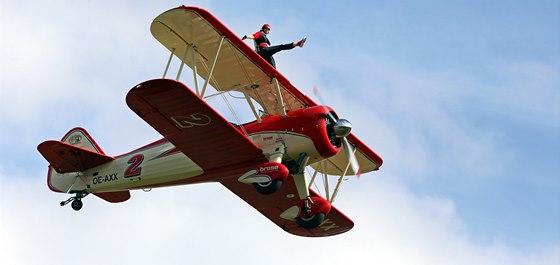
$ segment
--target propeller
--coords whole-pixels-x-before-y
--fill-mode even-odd
[[[335,136],[341,139],[343,149],[345,153],[349,160],[349,164],[351,168],[353,173],[359,177],[360,175],[359,169],[359,165],[356,158],[354,149],[346,137],[350,134],[352,127],[351,123],[347,120],[342,118],[338,119],[329,111],[327,117],[333,126]],[[325,106],[322,99],[319,94],[317,89],[314,85],[313,92],[317,97],[322,105]]]
[[[347,139],[346,137],[350,134],[352,127],[351,123],[347,120],[342,118],[337,120],[332,113],[329,112],[327,116],[331,123],[334,124],[333,128],[336,137],[340,138],[342,142],[343,149],[347,157],[348,157],[350,166],[353,172],[359,176],[359,165],[355,156],[354,149]]]

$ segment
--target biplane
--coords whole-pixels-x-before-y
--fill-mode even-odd
[[[338,116],[332,108],[318,104],[300,91],[285,77],[263,59],[248,45],[210,13],[202,8],[181,6],[158,15],[151,24],[151,34],[171,52],[162,78],[147,81],[134,86],[126,95],[126,103],[136,114],[162,135],[162,139],[122,155],[112,156],[106,154],[84,128],[73,128],[60,141],[49,140],[39,144],[38,150],[49,163],[47,182],[51,191],[72,194],[68,200],[61,202],[61,206],[68,204],[76,211],[83,207],[82,199],[90,193],[110,203],[124,202],[131,197],[130,190],[148,189],[168,186],[215,182],[220,183],[284,230],[295,235],[313,237],[330,236],[349,231],[355,223],[332,205],[345,177],[378,170],[384,160],[351,132],[351,124]],[[254,116],[254,121],[242,124],[229,122],[206,102],[208,85],[220,93],[238,92]],[[193,69],[194,89],[189,88],[179,80],[184,64]],[[173,57],[181,59],[176,79],[166,78]],[[323,181],[324,197],[310,187],[319,180]]]

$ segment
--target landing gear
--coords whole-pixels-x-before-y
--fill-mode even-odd
[[[324,213],[317,213],[317,214],[306,217],[297,217],[296,220],[297,224],[302,227],[306,229],[312,229],[317,227],[325,220],[326,214]]]
[[[298,160],[294,162],[290,161],[285,165],[278,162],[268,162],[258,167],[255,174],[262,177],[264,175],[271,180],[264,182],[253,182],[253,186],[255,187],[256,191],[262,194],[268,195],[273,193],[279,190],[283,182],[288,176],[289,173],[294,174],[298,173],[302,173],[306,165],[309,158],[306,153],[301,153]]]
[[[70,203],[71,203],[71,207],[76,211],[78,211],[83,207],[83,203],[81,200],[88,195],[88,193],[84,191],[78,191],[75,196],[70,198],[67,200],[60,203],[61,206],[64,206]]]
[[[280,179],[275,179],[271,181],[264,183],[253,183],[253,185],[256,191],[262,194],[267,195],[271,194],[279,190],[284,180]]]
[[[239,181],[246,184],[252,184],[257,192],[261,193],[266,195],[271,194],[279,190],[282,184],[289,174],[288,168],[284,165],[280,163],[274,162],[266,162],[247,172],[241,176],[238,180]]]
[[[321,197],[310,197],[300,201],[298,205],[300,209],[299,215],[295,218],[298,225],[306,229],[313,229],[321,225],[325,219],[326,215],[330,212],[332,205],[328,201]]]
[[[307,166],[308,156],[306,153],[300,153],[300,154],[297,160],[286,161],[285,163],[289,170],[291,174],[295,174],[302,173],[305,167]]]
[[[77,199],[73,201],[72,201],[71,205],[72,209],[76,210],[74,211],[78,211],[82,208],[83,204],[81,200],[82,199]]]

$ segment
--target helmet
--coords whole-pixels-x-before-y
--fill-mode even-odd
[[[261,30],[265,28],[269,28],[270,30],[270,25],[268,24],[264,24],[261,29]]]

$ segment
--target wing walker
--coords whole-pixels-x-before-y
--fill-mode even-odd
[[[338,116],[332,108],[317,104],[295,87],[280,73],[209,12],[201,8],[181,6],[162,13],[151,23],[151,34],[171,52],[162,78],[147,81],[134,86],[126,95],[126,103],[136,114],[162,135],[162,139],[122,155],[112,156],[106,155],[84,128],[73,128],[60,141],[49,140],[39,144],[38,150],[49,163],[47,182],[51,191],[72,194],[62,205],[70,204],[75,211],[82,209],[84,197],[91,194],[111,203],[124,202],[130,198],[130,190],[147,190],[160,187],[213,182],[222,184],[284,230],[292,234],[309,237],[331,236],[350,230],[355,224],[333,205],[345,177],[378,170],[384,160],[351,132],[351,124]],[[209,85],[219,95],[235,92],[242,94],[255,119],[252,123],[238,124],[228,121],[205,101],[209,98]],[[194,80],[193,90],[179,81],[184,65],[191,67]],[[176,56],[181,63],[175,80],[167,77],[171,63]]]

